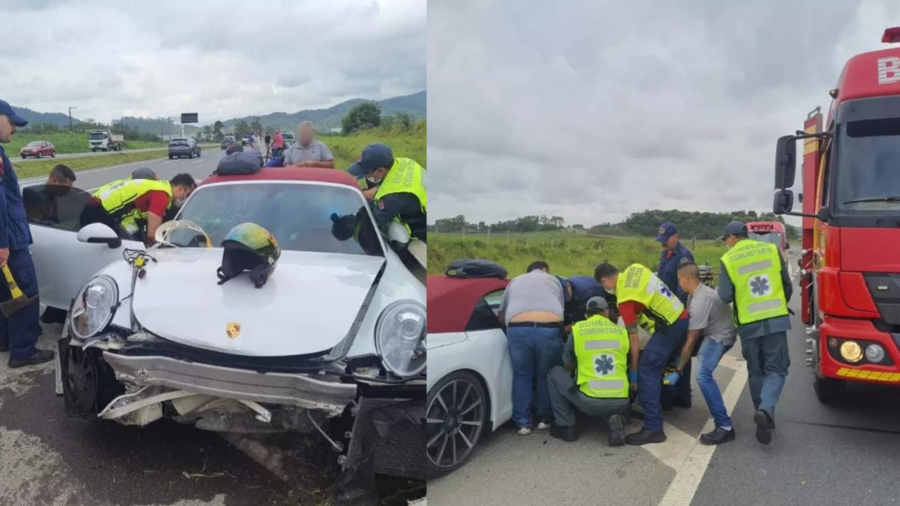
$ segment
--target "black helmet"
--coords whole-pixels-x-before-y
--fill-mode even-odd
[[[132,179],[142,179],[157,180],[158,178],[156,173],[152,169],[145,167],[134,170],[132,174]]]
[[[249,270],[250,279],[258,289],[262,287],[274,270],[281,253],[280,247],[272,234],[262,227],[253,223],[244,223],[236,226],[228,233],[222,243],[224,249],[222,265],[217,271],[220,285],[237,276],[245,270]]]

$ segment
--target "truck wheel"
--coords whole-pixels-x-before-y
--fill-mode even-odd
[[[846,380],[839,380],[828,378],[823,378],[816,376],[814,382],[814,387],[818,400],[824,404],[829,404],[840,397],[844,390],[846,384]]]

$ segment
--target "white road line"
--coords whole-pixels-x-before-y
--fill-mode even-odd
[[[196,164],[201,163],[205,161],[204,159],[202,159],[195,161],[191,162],[191,164]]]
[[[700,444],[698,440],[694,440],[693,445],[686,457],[676,469],[676,475],[659,504],[661,506],[689,506],[699,486],[717,446],[708,446]],[[736,371],[723,396],[723,400],[728,412],[732,414],[747,381],[747,372],[746,363],[742,363]],[[714,423],[711,418],[704,427],[704,432],[714,429]],[[643,448],[650,449],[655,446],[664,446],[668,441],[662,445],[647,445]]]

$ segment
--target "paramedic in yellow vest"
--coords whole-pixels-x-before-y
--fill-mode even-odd
[[[609,305],[603,297],[595,296],[587,301],[585,311],[587,319],[574,324],[565,344],[562,357],[563,365],[553,367],[548,374],[548,387],[554,422],[550,429],[550,436],[569,442],[576,441],[575,410],[605,420],[609,430],[609,446],[621,446],[625,443],[624,426],[630,409],[629,386],[627,367],[630,344],[626,329],[609,320]]]
[[[115,181],[99,188],[88,202],[81,216],[81,226],[97,222],[104,223],[121,234],[136,239],[144,239],[147,244],[155,243],[155,231],[169,210],[174,207],[180,207],[197,186],[191,174],[178,174],[170,181],[157,181],[149,179],[130,179]]]
[[[637,394],[645,413],[641,430],[626,437],[626,443],[632,445],[664,442],[666,438],[663,428],[661,397],[662,377],[665,368],[673,354],[685,341],[689,323],[687,310],[672,290],[663,283],[657,275],[643,265],[633,264],[620,273],[617,268],[608,263],[602,263],[596,269],[595,274],[606,291],[616,297],[619,313],[628,332],[630,342],[629,369],[629,380],[632,385],[637,384]],[[644,349],[640,351],[638,326],[643,327],[651,336]]]
[[[734,318],[748,372],[748,383],[755,410],[756,438],[762,445],[771,443],[775,408],[784,385],[790,363],[787,339],[787,333],[791,328],[787,304],[792,294],[792,283],[783,258],[775,245],[750,239],[745,225],[739,221],[733,221],[727,225],[721,238],[730,249],[721,259],[718,294],[723,303],[732,303]]]
[[[426,238],[426,214],[427,194],[424,180],[426,169],[410,158],[394,157],[390,148],[384,144],[374,143],[364,148],[358,161],[349,167],[349,173],[359,179],[365,178],[369,187],[364,193],[373,204],[372,208],[378,226],[383,229],[392,221],[397,221],[407,226],[411,236],[425,242]]]

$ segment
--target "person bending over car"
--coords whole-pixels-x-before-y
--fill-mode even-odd
[[[171,181],[158,181],[147,179],[130,179],[115,181],[99,188],[85,207],[81,217],[81,227],[93,223],[103,223],[119,233],[131,238],[144,240],[148,244],[154,244],[156,230],[172,207],[180,207],[197,186],[191,174],[177,174]]]

